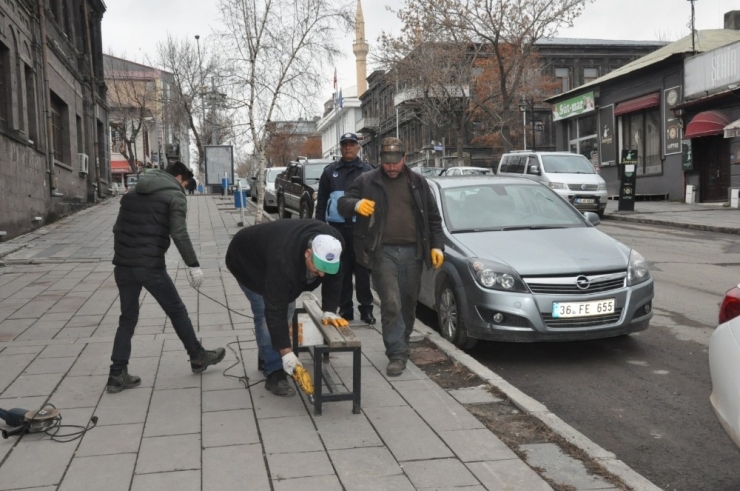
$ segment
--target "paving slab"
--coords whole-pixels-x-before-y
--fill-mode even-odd
[[[325,447],[330,450],[339,449],[382,446],[383,442],[364,413],[354,414],[338,403],[330,403],[324,405],[321,417],[311,415]]]
[[[257,430],[253,411],[244,409],[242,410],[234,410],[203,413],[202,420],[203,448],[219,446],[240,445],[256,443],[260,443],[260,437]]]
[[[249,392],[243,388],[207,391],[204,390],[202,394],[203,412],[220,411],[225,411],[237,409],[252,409],[252,403]]]
[[[89,456],[122,454],[131,453],[135,454],[138,453],[142,438],[144,423],[139,423],[135,424],[122,424],[107,426],[99,426],[85,434],[76,455],[82,457]]]
[[[423,380],[403,381],[394,382],[393,385],[400,394],[422,417],[429,425],[438,430],[470,429],[485,428],[482,423],[443,389],[429,378]]]
[[[33,396],[50,395],[54,390],[64,375],[63,373],[53,373],[55,374],[31,375],[21,375],[2,393],[3,397],[26,397]]]
[[[107,376],[99,376],[65,377],[52,395],[50,402],[55,405],[58,409],[92,407],[96,407],[106,386]]]
[[[403,467],[405,472],[413,484],[416,488],[456,488],[466,486],[474,486],[480,484],[477,478],[467,469],[463,463],[456,459],[435,459],[433,460],[424,460],[404,463]]]
[[[330,476],[321,476],[305,477],[293,479],[286,479],[274,483],[274,491],[294,491],[298,489],[301,491],[343,491],[344,489],[339,480],[334,474]]]
[[[272,491],[263,453],[262,444],[242,445],[224,447],[215,447],[203,449],[203,491],[244,491],[247,482],[249,491]]]
[[[156,390],[153,392],[144,433],[144,437],[170,435],[178,435],[201,432],[201,401],[200,388],[188,388],[186,389]]]
[[[583,463],[564,453],[556,444],[548,443],[519,445],[519,448],[525,452],[527,462],[530,466],[544,469],[544,474],[554,482],[580,490],[611,489],[615,486],[599,476],[589,474]]]
[[[518,459],[519,457],[495,435],[491,431],[486,428],[480,429],[469,429],[440,431],[439,435],[442,439],[452,450],[457,457],[463,462],[474,462]]]
[[[116,394],[111,394],[104,392],[94,414],[99,417],[98,426],[139,423],[144,423],[147,419],[147,415],[152,395],[152,388],[139,387]]]
[[[201,472],[197,470],[170,472],[154,474],[138,474],[134,476],[131,491],[161,491],[166,490],[189,491],[199,491],[201,488]]]
[[[414,490],[413,486],[404,473],[401,467],[387,448],[383,447],[373,447],[369,448],[343,449],[329,451],[330,457],[335,467],[338,477],[346,489],[357,490],[389,489],[398,490]]]
[[[68,357],[66,358],[40,358],[33,361],[26,369],[23,373],[26,375],[53,374],[58,373],[65,374],[76,360],[76,357]]]
[[[265,452],[269,454],[318,451],[323,449],[320,439],[314,428],[310,417],[306,414],[302,416],[262,419],[258,419],[259,430],[262,436]]]
[[[74,458],[60,486],[58,491],[98,491],[102,490],[111,491],[128,491],[133,473],[134,466],[136,462],[136,453],[129,454],[82,457]]]
[[[453,456],[452,452],[446,445],[411,407],[394,407],[392,408],[368,408],[364,410],[376,430],[385,444],[399,462],[411,460],[434,459],[444,458]]]
[[[285,479],[298,478],[303,478],[317,476],[334,476],[334,470],[326,452],[322,451],[296,453],[268,454],[267,458],[273,480],[281,481]]]
[[[22,441],[18,443],[3,465],[0,474],[0,489],[6,490],[57,485],[64,475],[77,447],[77,442],[65,443],[55,443],[47,441],[27,441],[25,436]],[[43,465],[38,464],[43,461]]]
[[[517,490],[538,491],[550,491],[553,489],[541,477],[521,460],[505,460],[501,461],[478,462],[466,464],[468,468],[487,489],[496,490],[519,491]]]
[[[142,439],[139,457],[136,463],[136,474],[144,474],[196,469],[201,469],[201,445],[200,434],[187,434],[185,435],[157,436]]]

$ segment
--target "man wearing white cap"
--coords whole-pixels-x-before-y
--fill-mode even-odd
[[[343,244],[341,234],[328,224],[311,219],[301,220],[281,220],[252,226],[239,231],[230,242],[226,257],[226,266],[236,279],[250,302],[254,319],[255,332],[267,390],[278,396],[293,396],[295,392],[286,379],[301,363],[292,351],[288,324],[293,313],[295,299],[304,291],[312,291],[322,284],[322,323],[345,327],[348,323],[337,314],[343,278],[340,273],[340,260]]]

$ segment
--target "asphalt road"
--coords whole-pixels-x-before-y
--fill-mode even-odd
[[[546,405],[549,409],[602,447],[614,453],[636,471],[665,490],[740,490],[740,453],[717,421],[709,401],[711,386],[708,364],[708,340],[717,323],[718,307],[725,291],[740,282],[740,245],[737,236],[621,222],[607,222],[600,224],[601,230],[638,250],[649,261],[656,284],[655,315],[648,330],[626,337],[587,342],[518,344],[481,342],[469,353],[521,390]],[[419,319],[432,327],[437,328],[434,312],[420,306]]]

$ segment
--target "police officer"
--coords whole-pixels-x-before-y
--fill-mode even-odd
[[[342,234],[345,245],[341,258],[342,271],[344,275],[340,303],[339,314],[346,320],[354,320],[353,291],[353,272],[361,320],[369,324],[374,324],[376,320],[373,315],[373,299],[370,287],[370,270],[356,261],[353,244],[353,238],[355,217],[345,218],[338,213],[337,206],[338,201],[356,178],[362,174],[373,170],[372,166],[358,157],[360,147],[357,135],[353,133],[344,133],[340,139],[341,158],[326,167],[320,179],[317,198],[316,219],[328,223]]]

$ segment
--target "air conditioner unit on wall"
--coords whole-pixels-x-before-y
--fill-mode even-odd
[[[87,154],[82,153],[78,153],[79,169],[79,173],[82,174],[88,174],[89,170],[89,159]]]

